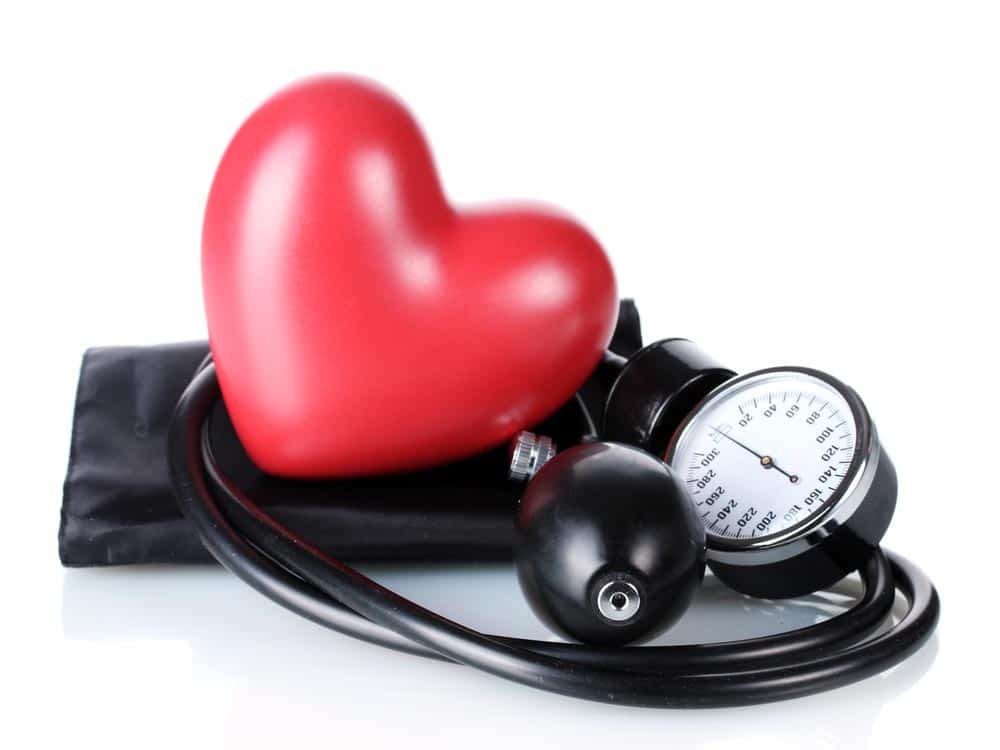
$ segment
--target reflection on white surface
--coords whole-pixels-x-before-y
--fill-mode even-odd
[[[223,710],[220,740],[252,747],[330,733],[370,741],[419,735],[424,741],[475,732],[480,745],[508,744],[512,736],[560,741],[569,726],[596,744],[613,729],[620,743],[663,745],[662,729],[669,727],[671,738],[711,747],[741,747],[740,739],[751,726],[758,736],[773,736],[772,747],[797,747],[808,736],[812,745],[824,746],[824,737],[866,745],[883,707],[914,684],[935,660],[936,639],[900,667],[864,682],[826,694],[763,707],[706,711],[654,711],[594,704],[546,694],[464,668],[390,652],[331,633],[273,605],[219,568],[148,567],[64,572],[63,627],[66,641],[100,644],[101,679],[125,691],[155,702],[160,692],[189,704],[188,719],[201,723]],[[422,604],[480,630],[527,637],[550,638],[523,601],[510,566],[379,566],[364,567],[371,576]],[[656,644],[702,642],[764,635],[811,624],[835,614],[859,585],[849,580],[836,592],[782,602],[757,601],[735,594],[709,576],[692,610]],[[78,673],[82,689],[94,679]],[[281,715],[280,723],[264,719]],[[495,736],[481,728],[495,727]]]

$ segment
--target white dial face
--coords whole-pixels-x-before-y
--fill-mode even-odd
[[[732,385],[725,385],[700,407],[680,433],[668,459],[673,468],[683,478],[709,535],[732,542],[752,542],[779,534],[800,524],[823,509],[849,477],[856,448],[857,426],[850,406],[840,392],[821,378],[795,371],[775,371],[750,377]]]

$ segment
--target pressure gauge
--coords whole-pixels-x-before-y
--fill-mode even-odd
[[[875,428],[862,401],[852,389],[825,373],[805,368],[783,367],[759,371],[724,381],[695,406],[671,437],[663,457],[684,481],[706,530],[709,566],[722,581],[738,591],[759,597],[776,598],[798,596],[825,588],[862,565],[886,531],[895,506],[896,478],[890,459],[879,444]]]

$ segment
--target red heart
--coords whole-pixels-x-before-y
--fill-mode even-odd
[[[456,212],[445,199],[426,142],[408,111],[385,91],[359,80],[333,76],[309,79],[279,92],[251,115],[232,140],[217,170],[208,201],[203,231],[203,283],[210,337],[223,395],[239,437],[253,460],[266,472],[293,477],[347,476],[415,469],[466,457],[498,444],[554,411],[575,392],[594,368],[611,333],[617,309],[614,275],[603,250],[585,229],[569,219],[535,207]]]

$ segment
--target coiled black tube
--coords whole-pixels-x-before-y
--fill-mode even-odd
[[[938,596],[928,578],[915,566],[893,553],[877,552],[861,573],[866,592],[854,608],[826,622],[784,634],[727,643],[681,646],[610,648],[509,638],[479,633],[429,611],[370,580],[356,570],[308,544],[262,511],[221,473],[212,453],[205,421],[220,393],[213,366],[207,365],[196,375],[178,403],[168,440],[172,482],[182,510],[195,527],[207,549],[228,569],[269,598],[313,621],[347,635],[412,654],[464,663],[516,682],[570,696],[612,703],[658,707],[704,707],[745,705],[802,696],[845,685],[886,670],[916,651],[933,632],[940,610]],[[899,623],[879,635],[871,635],[890,615],[897,587],[910,604]]]

